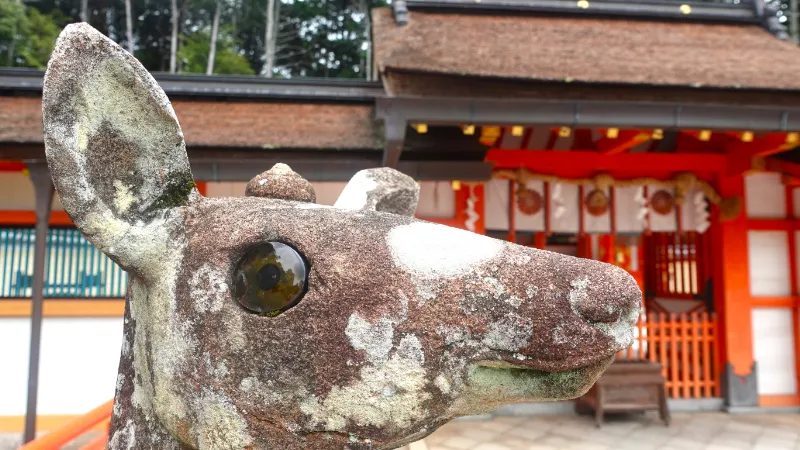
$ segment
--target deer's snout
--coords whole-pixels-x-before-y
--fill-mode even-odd
[[[637,315],[641,304],[641,294],[638,285],[633,277],[622,269],[610,265],[589,260],[582,261],[585,266],[584,272],[588,274],[585,281],[575,281],[571,283],[571,300],[575,313],[591,324],[614,324],[621,320],[629,321],[633,315]],[[593,295],[589,295],[589,285],[594,285]]]
[[[510,264],[505,271],[501,270],[497,275],[509,288],[507,294],[500,299],[504,304],[513,303],[516,293],[525,292],[517,309],[513,313],[523,321],[529,320],[532,326],[531,337],[525,346],[517,350],[515,358],[527,361],[531,367],[543,370],[563,370],[592,364],[609,357],[631,345],[641,306],[641,292],[634,278],[624,270],[609,264],[509,244],[505,251],[506,258],[511,261],[530,260],[525,264]]]
[[[609,264],[554,253],[508,243],[469,233],[428,224],[417,223],[395,229],[392,236],[400,238],[391,243],[396,264],[408,271],[425,308],[441,322],[438,330],[446,344],[478,365],[499,362],[546,371],[563,371],[594,364],[607,359],[631,344],[641,304],[641,292],[633,277],[623,270]]]

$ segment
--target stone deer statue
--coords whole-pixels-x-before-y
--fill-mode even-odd
[[[358,172],[334,208],[316,205],[311,184],[281,164],[251,180],[244,198],[204,198],[195,187],[179,122],[164,92],[136,59],[87,24],[72,24],[61,32],[44,80],[43,111],[47,160],[61,202],[80,232],[130,274],[121,358],[109,442],[110,449],[393,449],[424,437],[454,417],[486,412],[511,402],[569,399],[585,393],[620,351],[631,344],[642,295],[633,278],[621,269],[603,263],[546,252],[415,219],[418,184],[391,168]]]

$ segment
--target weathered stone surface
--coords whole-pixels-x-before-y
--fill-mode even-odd
[[[341,194],[334,205],[338,208],[353,210],[361,209],[387,212],[407,216],[413,216],[417,207],[419,195],[419,186],[414,179],[398,171],[388,168],[375,168],[360,171],[354,175]]]
[[[388,169],[363,173],[348,190],[347,209],[259,196],[206,199],[193,188],[180,129],[166,98],[140,64],[88,25],[68,25],[59,39],[45,79],[44,112],[48,160],[62,201],[81,232],[131,273],[115,405],[108,446],[112,449],[391,449],[421,438],[455,416],[484,412],[509,402],[571,398],[585,392],[619,351],[631,343],[642,296],[633,278],[617,267],[510,244],[468,232],[412,219],[417,193],[405,177]],[[232,297],[232,287],[241,281],[236,266],[247,250],[268,242],[282,242],[301,254],[307,271],[302,298],[296,305],[271,317],[246,310]],[[281,265],[280,260],[267,258],[264,263]],[[293,190],[293,200],[307,197]],[[282,268],[281,277],[295,277]],[[168,180],[186,181],[170,187]]]
[[[316,201],[315,193],[313,187],[310,183],[295,172],[286,164],[278,163],[269,170],[255,177],[247,184],[245,195],[249,196],[298,201],[312,203]]]

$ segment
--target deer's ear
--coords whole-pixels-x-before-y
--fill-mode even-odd
[[[92,243],[124,265],[128,262],[116,252],[122,236],[133,237],[146,228],[151,232],[170,210],[185,204],[194,196],[199,196],[191,173],[182,132],[170,103],[162,89],[138,61],[112,41],[87,24],[73,24],[66,27],[59,36],[44,77],[43,102],[44,134],[47,158],[54,183],[64,207],[76,225]]]
[[[339,208],[355,210],[372,210],[392,213],[407,216],[413,216],[417,207],[419,196],[419,185],[414,179],[396,170],[389,168],[364,169],[354,175],[344,189],[334,206]]]

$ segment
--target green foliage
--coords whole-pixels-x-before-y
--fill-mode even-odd
[[[228,30],[220,30],[217,41],[214,68],[214,74],[238,74],[253,75],[255,72],[246,58],[237,52],[236,43]],[[181,72],[192,73],[205,73],[210,50],[210,32],[200,31],[188,36],[184,36],[178,55],[183,65]]]
[[[20,32],[19,28],[20,24],[25,25],[25,8],[21,3],[16,0],[0,0],[0,43],[6,45],[17,37]]]
[[[27,7],[15,0],[0,0],[0,52],[3,56],[0,60],[0,65],[37,68],[44,69],[57,37],[66,22],[66,18],[58,10],[45,14],[34,8]]]
[[[47,62],[60,32],[65,24],[66,20],[58,11],[48,14],[43,14],[33,8],[28,8],[27,18],[30,26],[30,31],[27,37],[21,44],[19,50],[20,57],[24,60],[26,66],[42,69],[46,68]]]

